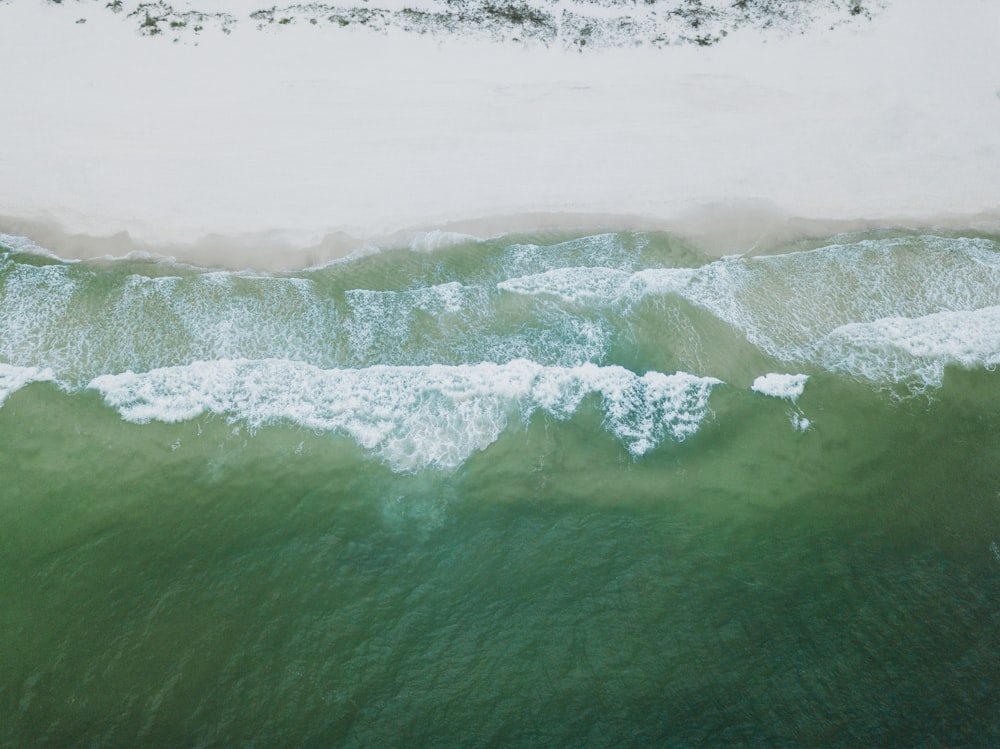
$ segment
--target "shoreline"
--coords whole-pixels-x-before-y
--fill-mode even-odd
[[[826,219],[786,216],[771,208],[753,204],[707,206],[670,219],[630,215],[567,213],[531,213],[502,215],[447,222],[440,226],[419,226],[376,237],[359,237],[335,231],[315,241],[298,244],[289,232],[269,231],[239,236],[210,235],[188,243],[153,242],[132,237],[126,230],[106,235],[70,233],[55,223],[0,216],[0,236],[22,237],[36,246],[39,252],[66,261],[146,257],[198,268],[236,271],[288,272],[321,266],[373,252],[406,249],[427,253],[466,241],[484,241],[511,236],[580,235],[630,231],[673,235],[708,257],[764,253],[801,241],[820,240],[838,235],[871,232],[969,232],[1000,236],[1000,210],[975,213],[889,219]]]
[[[864,24],[785,35],[742,30],[711,47],[617,48],[580,52],[477,41],[359,33],[322,35],[301,24],[280,31],[203,35],[196,47],[138,35],[106,12],[75,26],[59,8],[0,3],[0,67],[17,73],[0,82],[0,96],[13,105],[0,122],[0,232],[24,235],[61,257],[79,258],[144,252],[196,265],[271,270],[317,265],[371,247],[407,245],[431,232],[457,232],[486,238],[500,233],[560,230],[636,229],[677,233],[716,254],[743,253],[759,241],[869,229],[1000,227],[1000,53],[992,32],[1000,26],[1000,7],[985,0],[960,0],[944,9],[932,0],[897,0]]]

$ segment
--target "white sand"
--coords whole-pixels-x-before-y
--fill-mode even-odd
[[[66,8],[19,0],[0,5],[0,231],[27,235],[64,256],[119,253],[138,247],[205,264],[277,267],[319,262],[364,244],[440,228],[488,233],[502,229],[562,226],[664,227],[706,233],[719,251],[744,252],[762,234],[824,226],[944,224],[1000,226],[1000,2],[993,0],[897,0],[872,21],[785,38],[740,31],[714,47],[571,51],[297,26],[273,34],[242,26],[229,36],[205,33],[195,45],[142,37],[118,15],[91,11],[86,24],[73,24],[87,4]]]

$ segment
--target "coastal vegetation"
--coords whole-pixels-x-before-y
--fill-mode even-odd
[[[211,28],[226,34],[242,24],[264,32],[304,23],[313,27],[362,29],[381,34],[393,30],[423,35],[468,36],[502,42],[521,42],[574,48],[638,46],[715,45],[737,30],[746,28],[794,34],[821,20],[834,26],[870,19],[884,4],[884,0],[644,0],[640,3],[623,0],[574,0],[568,4],[549,0],[373,0],[353,5],[312,2],[249,8],[244,13],[208,12],[193,2],[114,0],[48,0],[49,5],[73,5],[76,10],[91,7],[102,8],[129,19],[144,37],[171,34],[174,41],[186,41]]]

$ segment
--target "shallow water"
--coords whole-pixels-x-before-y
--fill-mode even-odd
[[[505,238],[427,252],[387,252],[300,273],[271,276],[213,273],[142,261],[65,263],[25,251],[12,237],[0,259],[0,563],[0,742],[6,746],[494,746],[859,746],[982,746],[1000,743],[1000,609],[1000,248],[991,237],[896,234],[852,236],[771,249],[771,255],[712,260],[661,234]],[[794,382],[762,375],[804,374]]]

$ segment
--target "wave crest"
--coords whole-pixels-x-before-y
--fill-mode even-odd
[[[536,410],[561,420],[574,414],[588,394],[598,394],[605,414],[604,425],[637,458],[667,439],[681,441],[696,432],[708,412],[708,397],[719,380],[680,372],[670,375],[652,371],[641,376],[617,366],[548,367],[523,359],[504,364],[393,366],[325,370],[305,363],[282,360],[222,360],[158,369],[139,374],[130,372],[96,377],[90,384],[128,421],[142,423],[151,421],[176,422],[211,413],[245,421],[252,427],[284,421],[312,429],[348,434],[359,445],[384,459],[396,472],[414,471],[425,467],[454,468],[498,438],[515,414],[525,423]]]

